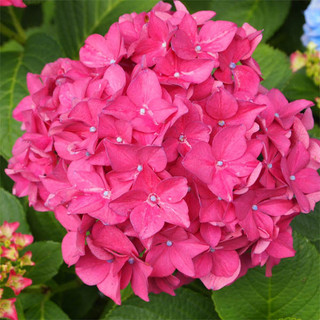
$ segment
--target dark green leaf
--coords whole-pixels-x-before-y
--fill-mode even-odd
[[[283,91],[285,95],[289,100],[306,99],[310,100],[314,100],[315,97],[319,96],[319,88],[315,85],[311,79],[306,76],[306,72],[304,67],[303,69],[301,69],[295,73],[293,73],[285,87]]]
[[[246,276],[238,280],[233,284],[218,291],[214,292],[212,296],[218,313],[223,320],[261,320],[266,319],[270,320],[289,317],[306,320],[316,320],[320,318],[319,301],[319,293],[320,281],[319,276],[320,260],[319,255],[315,247],[307,240],[297,235],[295,243],[296,256],[289,259],[283,259],[279,265],[273,268],[273,276],[267,279],[264,274],[264,269],[257,267],[249,271]]]
[[[7,169],[8,164],[6,160],[2,157],[0,155],[0,187],[4,188],[6,190],[12,192],[13,182],[5,173],[4,171],[6,167]]]
[[[61,244],[51,241],[42,241],[40,242],[36,242],[27,247],[27,251],[32,250],[32,259],[35,263],[35,266],[30,267],[28,271],[25,276],[32,279],[34,284],[38,284],[43,283],[52,278],[56,274],[58,273],[59,268],[63,261],[61,251]]]
[[[12,146],[18,137],[22,135],[19,123],[12,119],[12,112],[22,98],[28,95],[28,91],[26,85],[26,74],[29,72],[36,73],[40,73],[45,64],[55,60],[63,55],[61,50],[57,42],[47,35],[43,34],[33,34],[27,41],[24,52],[0,52],[1,71],[0,84],[0,154],[6,159],[10,158]]]
[[[262,76],[264,79],[261,84],[269,89],[274,88],[282,89],[285,85],[289,79],[292,73],[290,69],[290,65],[288,57],[284,53],[265,44],[260,44],[256,49],[253,54],[253,58],[256,59],[260,66],[262,74]]]
[[[265,41],[272,36],[277,29],[282,25],[289,11],[291,1],[287,0],[280,1],[270,0],[213,0],[209,1],[203,0],[197,1],[188,0],[183,1],[192,12],[202,10],[212,10],[216,12],[215,20],[228,20],[236,23],[240,26],[246,22],[250,24],[257,29],[261,30],[264,29],[263,36],[264,34],[263,40]]]
[[[94,304],[99,297],[98,290],[96,286],[89,286],[83,285],[77,288],[70,290],[65,291],[55,295],[53,299],[71,318],[76,319],[85,319],[87,314]]]
[[[33,235],[36,241],[49,240],[61,242],[63,238],[66,233],[65,229],[64,229],[55,217],[53,212],[37,212],[30,207],[27,212],[27,219],[31,229]]]
[[[126,13],[146,11],[152,8],[152,6],[158,2],[157,0],[140,0],[136,1],[128,0],[97,0],[93,1],[89,0],[81,0],[79,1],[57,1],[56,6],[56,12],[55,17],[58,30],[58,35],[61,43],[68,57],[77,59],[80,47],[84,45],[84,40],[90,35],[94,33],[99,33],[104,35],[107,32],[110,25],[118,20],[119,16]]]
[[[294,218],[291,224],[293,230],[313,241],[320,240],[320,203],[318,203],[315,208],[314,212],[308,213],[310,214],[304,214],[302,213],[298,216]]]
[[[29,227],[27,222],[25,213],[22,206],[17,198],[2,188],[0,188],[0,225],[2,225],[4,221],[13,222],[17,221],[21,224],[20,225],[17,231],[23,233],[30,233]]]
[[[268,40],[268,43],[277,48],[285,52],[289,55],[293,52],[297,50],[304,50],[304,47],[300,39],[303,33],[303,25],[305,22],[305,18],[303,13],[309,3],[308,1],[292,1],[290,10],[284,23],[282,27],[276,32],[272,38]]]
[[[39,293],[33,293],[21,292],[19,295],[18,299],[20,302],[23,308],[23,310],[25,310],[31,307],[35,306],[40,305],[40,304],[44,298],[44,295]]]
[[[37,305],[28,309],[25,313],[25,315],[26,319],[31,320],[67,320],[69,319],[68,315],[63,312],[56,304],[49,300],[43,300],[40,305]]]
[[[164,293],[158,295],[150,294],[150,302],[145,302],[135,296],[129,298],[119,307],[117,307],[109,312],[104,319],[116,319],[120,320],[122,319],[126,320],[133,319],[146,319],[151,320],[155,319],[160,320],[166,320],[205,319],[219,319],[214,309],[211,299],[189,289],[185,288],[181,288],[176,291],[176,296],[174,297]]]

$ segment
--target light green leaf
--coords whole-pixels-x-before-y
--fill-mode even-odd
[[[43,300],[40,305],[37,305],[30,308],[25,312],[25,315],[26,319],[31,320],[66,320],[70,319],[67,314],[64,313],[56,304],[49,300]]]
[[[25,213],[21,204],[18,199],[8,192],[6,191],[2,188],[0,188],[0,225],[2,225],[4,221],[13,222],[17,221],[21,224],[20,225],[17,231],[25,234],[30,232]]]
[[[36,241],[50,240],[54,241],[61,242],[66,233],[65,229],[61,225],[55,217],[53,212],[38,212],[29,207],[27,214],[27,218],[33,235]]]
[[[259,30],[264,30],[263,35],[263,41],[265,41],[271,37],[284,22],[290,8],[291,1],[287,0],[280,1],[268,0],[213,0],[209,1],[205,0],[196,1],[192,0],[183,1],[192,12],[202,10],[212,10],[216,12],[215,20],[228,20],[236,23],[240,26],[246,22]]]
[[[319,125],[315,123],[314,126],[314,128],[310,130],[309,131],[310,136],[314,138],[320,139],[320,127]]]
[[[284,53],[265,44],[260,44],[258,46],[253,54],[253,58],[256,59],[260,66],[262,74],[264,80],[261,84],[268,89],[275,88],[282,89],[285,85],[289,79],[292,73],[290,69],[290,65],[288,57]]]
[[[1,67],[0,88],[0,153],[4,158],[9,159],[11,155],[11,150],[14,143],[18,137],[22,135],[20,128],[21,124],[12,119],[12,112],[22,98],[28,95],[26,83],[26,76],[28,72],[36,73],[40,73],[46,63],[54,61],[63,55],[63,54],[57,42],[47,35],[38,33],[33,35],[28,38],[24,52],[0,52]]]
[[[28,271],[25,275],[27,278],[31,278],[33,280],[33,284],[40,284],[45,282],[51,278],[58,273],[59,268],[63,261],[61,251],[61,244],[56,242],[50,241],[39,241],[41,242],[36,242],[25,248],[32,251],[32,259],[35,263],[35,266],[30,267]]]
[[[314,241],[320,240],[320,201],[316,206],[314,212],[312,212],[308,214],[304,214],[302,213],[298,216],[294,218],[291,224],[293,230],[304,236],[309,239],[309,240]]]
[[[318,320],[320,316],[319,303],[319,295],[320,281],[319,276],[320,266],[319,255],[316,249],[308,240],[297,235],[295,241],[296,256],[288,259],[283,259],[279,265],[273,268],[273,276],[270,278],[265,277],[264,269],[257,267],[248,271],[246,276],[238,280],[230,286],[214,292],[212,296],[218,313],[223,320],[261,320],[265,319],[270,320],[275,320],[281,318],[291,317],[304,320]]]
[[[219,319],[215,312],[214,307],[210,298],[186,288],[181,288],[176,291],[176,296],[174,297],[164,293],[158,295],[150,294],[150,302],[145,302],[135,296],[129,298],[119,307],[117,307],[109,312],[104,319],[115,319],[119,320],[140,319],[146,319],[151,320],[155,319],[160,320],[165,320],[206,319]]]
[[[286,97],[290,100],[303,99],[314,100],[315,97],[319,96],[319,89],[309,77],[307,77],[305,68],[303,68],[297,71],[298,72],[293,73],[288,82],[284,88],[284,93]]]
[[[110,25],[118,20],[118,17],[126,13],[147,11],[151,9],[153,5],[157,3],[157,0],[138,0],[134,1],[130,0],[97,0],[93,1],[89,0],[80,0],[78,1],[57,1],[56,6],[56,12],[55,17],[58,30],[58,35],[61,43],[68,57],[77,59],[80,47],[84,45],[84,40],[93,33],[106,34]]]

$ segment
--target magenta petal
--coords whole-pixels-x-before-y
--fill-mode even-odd
[[[220,90],[214,93],[213,94],[207,101],[206,110],[210,116],[217,120],[224,120],[228,118],[230,118],[235,115],[238,109],[238,105],[236,100],[230,92],[222,88]]]
[[[216,160],[220,160],[221,161],[225,160],[229,161],[237,159],[241,157],[246,151],[247,145],[245,138],[246,128],[242,125],[238,126],[227,127],[218,132],[214,138],[212,144],[212,152]]]
[[[62,255],[65,262],[70,266],[76,263],[79,259],[82,254],[79,250],[76,244],[77,240],[77,232],[68,232],[62,241]]]
[[[162,277],[171,275],[174,272],[175,268],[171,261],[170,254],[171,248],[169,248],[164,244],[162,245],[156,246],[151,248],[146,257],[146,262],[153,266],[153,270],[151,275],[155,277]]]
[[[107,296],[112,299],[115,303],[119,305],[121,304],[120,285],[120,278],[119,274],[114,275],[113,272],[109,272],[109,273],[102,282],[100,282],[97,286],[100,291]]]
[[[164,221],[161,215],[160,209],[156,206],[151,206],[145,203],[134,208],[130,215],[130,220],[135,231],[139,233],[139,236],[143,239],[150,237],[157,233],[164,225]]]
[[[145,301],[149,301],[148,294],[148,278],[150,275],[152,271],[152,267],[143,262],[139,260],[135,260],[133,268],[131,283],[132,288],[135,294]]]
[[[295,175],[296,179],[293,183],[298,186],[303,193],[313,193],[319,191],[320,191],[320,177],[316,170],[309,168],[305,168],[301,170]]]
[[[200,225],[200,233],[203,238],[207,244],[208,243],[212,248],[216,247],[220,240],[221,236],[221,228],[214,226],[208,223],[205,223]]]
[[[90,285],[95,285],[103,281],[110,271],[110,265],[112,265],[104,260],[97,259],[88,249],[83,257],[80,258],[76,265],[76,273],[85,284]]]
[[[147,199],[147,195],[145,192],[136,190],[131,190],[114,200],[109,203],[109,207],[116,213],[120,215],[127,216],[131,211],[133,209]]]
[[[211,182],[214,171],[214,161],[210,145],[204,142],[200,142],[193,147],[186,155],[182,162],[183,166],[189,171],[200,179],[204,182],[207,183]]]
[[[179,271],[188,276],[192,277],[195,275],[195,271],[193,262],[190,256],[186,255],[185,252],[173,248],[170,252],[170,258],[173,264]]]
[[[184,198],[188,191],[188,182],[186,178],[180,177],[175,177],[167,179],[166,179],[160,182],[156,188],[156,192],[159,197],[160,197],[160,201],[172,203],[175,203],[180,201]]]
[[[239,256],[237,252],[235,251],[217,250],[212,253],[213,258],[213,262],[212,273],[217,276],[224,277],[231,277],[237,270],[239,266],[240,262]]]

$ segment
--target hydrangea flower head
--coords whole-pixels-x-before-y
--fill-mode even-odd
[[[304,33],[301,39],[303,44],[307,47],[307,46],[311,41],[315,44],[318,51],[320,50],[320,1],[318,0],[311,0],[310,4],[304,12],[304,14],[306,22],[303,27]]]
[[[15,295],[19,295],[23,289],[32,284],[32,280],[23,276],[26,271],[23,267],[28,266],[32,266],[35,264],[31,260],[32,255],[31,251],[25,252],[23,257],[19,252],[33,242],[33,237],[30,235],[18,233],[15,232],[19,226],[19,222],[7,223],[9,222],[5,221],[0,227],[0,258],[1,262],[0,271],[0,317],[8,318],[14,320],[18,319],[16,310],[14,305],[16,298],[4,299],[1,298],[6,287],[11,289]]]
[[[181,2],[175,1],[176,12],[167,4],[161,1],[149,12],[125,14],[103,35],[90,35],[80,50],[80,62],[64,58],[46,65],[40,75],[28,74],[27,79],[30,95],[22,100],[14,111],[14,118],[22,123],[23,135],[17,140],[6,172],[15,181],[14,193],[19,196],[29,196],[29,204],[41,211],[53,210],[57,219],[68,231],[62,242],[62,256],[69,266],[74,265],[76,272],[85,284],[97,286],[101,292],[121,304],[120,290],[130,284],[135,294],[147,301],[149,292],[174,294],[175,288],[199,278],[208,289],[217,290],[232,283],[251,267],[267,265],[267,276],[281,258],[293,256],[291,221],[298,213],[309,213],[320,199],[320,179],[318,174],[320,154],[319,141],[309,137],[307,132],[313,125],[311,102],[303,99],[289,102],[278,89],[268,90],[261,85],[261,71],[252,54],[262,38],[262,33],[246,23],[241,27],[231,22],[209,20],[216,14],[212,11],[201,11],[191,15]],[[17,238],[17,244],[29,240]],[[244,254],[251,260],[244,264]]]

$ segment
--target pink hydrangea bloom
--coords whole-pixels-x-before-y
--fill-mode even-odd
[[[14,111],[14,118],[22,123],[23,136],[17,140],[6,172],[15,181],[14,192],[17,196],[29,196],[29,203],[38,210],[53,210],[57,219],[68,232],[62,242],[62,256],[69,266],[74,265],[78,275],[86,285],[96,285],[102,293],[121,304],[120,290],[130,284],[135,294],[148,302],[148,292],[174,294],[176,288],[197,278],[209,289],[217,290],[232,283],[247,272],[248,268],[266,265],[266,275],[271,276],[272,267],[282,259],[295,255],[290,221],[301,212],[308,214],[320,199],[320,179],[317,171],[320,166],[320,140],[310,138],[307,131],[313,128],[312,102],[306,100],[288,101],[278,89],[268,90],[261,85],[261,71],[252,54],[262,38],[262,33],[246,23],[240,27],[231,22],[209,20],[216,14],[212,11],[201,11],[191,15],[181,2],[175,1],[176,11],[171,10],[171,5],[160,1],[150,12],[126,14],[110,27],[105,36],[96,34],[89,36],[80,50],[80,62],[65,58],[47,64],[39,75],[28,74],[27,82],[30,95],[22,100]],[[16,245],[31,242],[28,238],[16,236]],[[14,232],[7,226],[0,234]],[[7,248],[6,255],[14,257],[14,252]],[[25,265],[31,262],[26,254]]]

